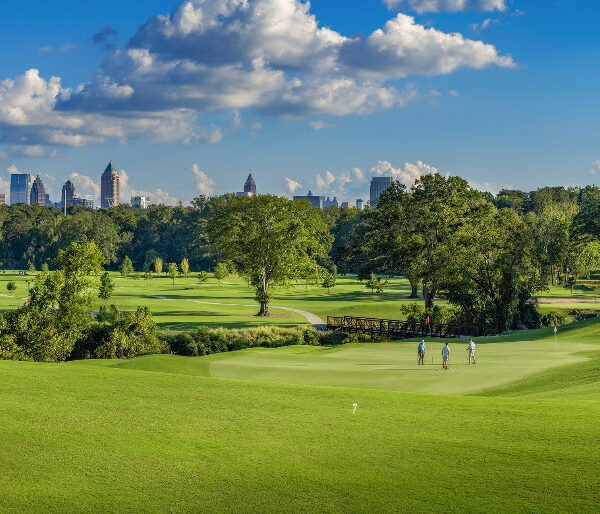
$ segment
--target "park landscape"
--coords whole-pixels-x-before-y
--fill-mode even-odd
[[[126,359],[76,360],[60,364],[0,361],[3,436],[0,443],[4,476],[0,488],[4,510],[122,510],[370,511],[595,511],[598,499],[597,422],[600,411],[600,319],[594,318],[562,326],[556,335],[551,327],[477,339],[477,365],[467,366],[465,340],[451,340],[450,370],[441,371],[441,341],[429,340],[425,367],[416,366],[416,341],[398,341],[255,348],[203,356],[149,355]],[[157,276],[150,282],[110,273],[116,286],[111,301],[122,310],[143,303],[151,307],[155,321],[164,329],[184,330],[203,325],[243,329],[267,323],[302,328],[308,321],[297,313],[272,309],[273,317],[257,319],[252,289],[236,275],[219,282],[211,276],[202,285],[194,278]],[[394,316],[411,291],[407,279],[393,278],[383,295],[373,295],[355,276],[340,277],[334,291],[299,282],[279,291],[271,305],[309,311],[320,317],[335,314]],[[14,294],[0,297],[2,309],[15,308],[26,298],[28,276],[8,272],[0,276],[0,288],[10,279],[19,285]],[[590,299],[583,290],[575,298]]]

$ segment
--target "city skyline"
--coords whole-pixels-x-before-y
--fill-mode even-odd
[[[70,0],[48,3],[37,1],[5,8],[5,36],[12,44],[0,50],[4,74],[0,79],[0,192],[8,193],[11,170],[40,175],[52,199],[59,198],[61,184],[71,178],[82,193],[100,200],[97,164],[110,158],[118,164],[121,199],[146,195],[165,203],[187,202],[198,194],[217,194],[229,191],[242,171],[251,168],[265,193],[293,195],[311,191],[346,201],[368,196],[370,177],[391,175],[406,184],[431,170],[466,177],[474,187],[495,192],[505,186],[528,190],[539,186],[593,183],[600,168],[596,122],[598,112],[594,86],[599,72],[593,64],[599,45],[595,33],[599,12],[590,2],[500,0],[494,3],[462,2],[444,11],[445,2],[348,0],[343,7],[321,0],[305,4],[296,0],[251,0],[235,11],[222,0],[164,0],[159,7],[130,0],[91,0],[84,5]],[[214,35],[194,19],[213,19],[215,29],[227,34],[216,57],[209,44]],[[235,45],[237,29],[243,30],[243,45]],[[177,75],[170,70],[183,68],[197,72]],[[268,7],[274,18],[259,18]],[[173,29],[168,48],[163,34]],[[41,15],[31,23],[31,8]]]

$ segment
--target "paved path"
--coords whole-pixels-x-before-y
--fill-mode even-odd
[[[327,325],[321,318],[314,314],[310,312],[292,308],[286,307],[268,305],[270,309],[280,309],[299,314],[307,319],[307,321],[319,329]],[[211,305],[215,305],[228,306],[226,305],[249,307],[256,307],[256,304],[238,304],[226,303],[208,302],[196,300],[190,300],[199,304]]]

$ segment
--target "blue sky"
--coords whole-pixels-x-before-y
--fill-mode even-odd
[[[477,186],[495,191],[504,186],[529,189],[551,184],[582,185],[593,182],[600,165],[598,82],[600,77],[600,6],[585,0],[387,0],[312,1],[309,12],[299,0],[166,0],[32,1],[2,3],[0,21],[4,41],[0,47],[0,193],[5,191],[10,170],[41,174],[54,199],[64,181],[71,176],[81,193],[97,195],[99,176],[110,158],[123,175],[123,198],[134,192],[146,192],[161,202],[189,201],[194,195],[240,190],[250,168],[261,192],[288,194],[311,190],[349,200],[367,196],[369,177],[389,173],[408,184],[422,174],[434,171],[462,175]]]

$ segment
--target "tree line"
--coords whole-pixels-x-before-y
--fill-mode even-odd
[[[541,319],[531,298],[551,284],[560,284],[571,290],[579,277],[585,277],[600,266],[600,189],[592,185],[582,188],[546,187],[528,193],[506,189],[495,195],[475,190],[462,178],[427,175],[408,188],[396,183],[381,195],[377,209],[311,209],[307,202],[295,202],[274,196],[238,197],[231,195],[194,199],[189,207],[158,206],[141,210],[123,206],[108,210],[88,211],[73,207],[65,218],[59,210],[22,205],[0,207],[0,265],[6,268],[53,266],[59,255],[73,243],[95,242],[106,266],[126,272],[156,269],[156,263],[182,263],[188,270],[214,270],[217,263],[227,262],[227,267],[244,277],[255,290],[260,315],[267,315],[273,289],[298,279],[332,289],[337,274],[357,273],[371,290],[383,291],[386,277],[405,276],[411,282],[411,297],[422,299],[422,306],[404,314],[414,317],[429,316],[432,321],[476,324],[491,334],[510,328],[538,327]],[[445,298],[452,307],[443,310],[436,300]],[[177,271],[174,264],[169,272],[173,279]]]

